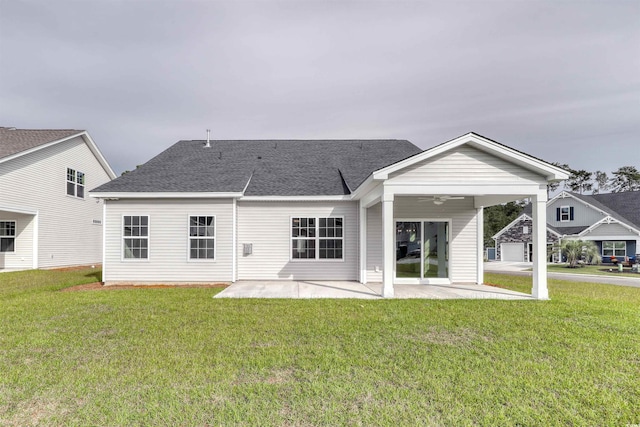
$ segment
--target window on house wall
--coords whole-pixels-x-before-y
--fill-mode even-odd
[[[215,216],[189,216],[189,259],[195,260],[200,259],[207,259],[211,260],[215,259]]]
[[[148,252],[149,246],[148,242],[149,230],[149,216],[123,216],[123,255],[124,259],[148,259]]]
[[[557,208],[556,213],[557,213],[556,217],[557,221],[564,222],[573,221],[574,219],[574,208],[572,207],[567,206],[564,206]]]
[[[339,260],[343,260],[343,218],[337,217],[295,217],[291,219],[292,259],[303,259],[316,260],[320,259]]]
[[[16,221],[0,221],[0,252],[15,252]]]
[[[626,257],[626,241],[603,241],[602,248],[602,255],[605,256]]]
[[[67,168],[67,180],[66,193],[71,196],[79,198],[84,198],[85,174],[70,168]]]

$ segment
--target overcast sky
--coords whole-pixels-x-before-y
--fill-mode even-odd
[[[472,131],[545,160],[566,163],[577,169],[612,171],[623,165],[640,165],[640,0],[626,1],[271,1],[0,1],[0,125],[21,128],[72,128],[88,130],[117,174],[145,162],[180,139],[205,139],[209,127],[214,139],[251,139],[386,138],[407,139],[424,149]]]

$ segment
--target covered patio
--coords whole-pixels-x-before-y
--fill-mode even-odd
[[[382,299],[383,283],[370,283],[364,284],[353,281],[287,281],[237,281],[215,296],[215,298],[270,298],[315,299],[319,298],[336,299],[347,298],[358,299]],[[509,290],[485,285],[465,284],[445,284],[423,285],[397,284],[395,288],[394,299],[482,299],[505,300],[535,300],[531,295]]]
[[[548,182],[568,178],[566,171],[476,134],[470,133],[374,172],[354,193],[354,198],[359,199],[360,283],[382,282],[382,297],[394,297],[407,285],[425,285],[417,288],[429,293],[430,289],[445,285],[459,290],[462,283],[474,290],[483,283],[484,228],[483,207],[529,198],[532,208],[533,228],[527,231],[532,236],[533,272],[531,297],[544,300],[549,298],[546,275],[546,210]]]

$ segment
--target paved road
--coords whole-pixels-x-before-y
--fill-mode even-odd
[[[640,277],[636,278],[632,277],[620,277],[593,275],[549,272],[546,277],[561,280],[577,281],[593,283],[608,284],[621,286],[640,287]],[[532,268],[532,263],[506,262],[491,262],[483,264],[485,272],[506,274],[524,276],[531,276],[533,272],[525,270]]]

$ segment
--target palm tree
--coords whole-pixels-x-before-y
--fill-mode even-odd
[[[583,261],[588,264],[596,264],[601,261],[601,257],[599,253],[598,248],[593,241],[573,240],[566,240],[562,242],[561,248],[562,254],[567,260],[569,268],[574,268],[578,266],[579,261]]]

